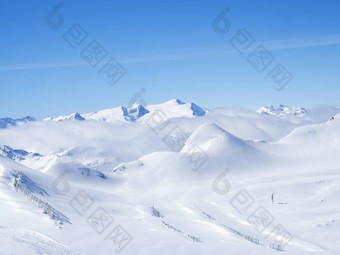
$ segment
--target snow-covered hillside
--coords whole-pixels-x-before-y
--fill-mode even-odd
[[[292,254],[296,255],[313,254],[340,254],[340,245],[338,241],[340,233],[340,156],[340,122],[339,107],[323,107],[319,109],[292,108],[281,105],[277,107],[264,107],[256,112],[243,109],[206,109],[193,103],[186,103],[175,99],[161,104],[144,106],[136,104],[129,107],[120,107],[89,113],[80,113],[24,123],[19,125],[5,125],[0,131],[0,248],[0,254],[221,254]]]

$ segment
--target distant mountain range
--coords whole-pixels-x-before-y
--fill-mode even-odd
[[[271,115],[276,116],[282,118],[286,117],[290,115],[298,116],[302,117],[307,113],[307,109],[306,109],[302,107],[291,107],[281,104],[279,105],[274,106],[260,107],[256,112],[258,113]]]
[[[134,104],[130,107],[124,107],[124,106],[101,110],[96,112],[81,114],[78,112],[65,116],[53,117],[45,118],[44,121],[82,121],[91,120],[109,122],[134,122],[138,121],[145,116],[150,115],[156,112],[161,112],[168,118],[176,118],[187,117],[189,118],[206,116],[211,111],[194,103],[185,103],[178,99],[173,99],[164,103],[152,105],[144,106],[140,104]],[[340,112],[340,108],[328,106],[310,110],[299,106],[295,107],[279,104],[280,105],[264,106],[260,107],[256,112],[256,113],[282,119],[288,118],[296,122],[303,119],[311,122],[317,122],[324,121]],[[34,121],[36,121],[35,117],[26,116],[28,117],[14,119],[12,118],[0,118],[0,128],[3,129]]]

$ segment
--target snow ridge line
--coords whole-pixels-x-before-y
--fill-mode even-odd
[[[163,218],[166,217],[162,214],[161,214],[159,210],[157,210],[153,205],[151,208],[151,213],[153,217],[159,218]],[[163,220],[162,219],[162,223],[168,228],[173,230],[177,232],[185,235],[185,233],[179,229],[176,228],[172,226]],[[194,242],[203,242],[200,238],[193,236],[189,234],[185,237]]]
[[[244,234],[238,231],[223,224],[219,224],[233,233],[243,238],[244,239],[257,245],[260,245],[259,239],[254,238],[249,235]],[[210,220],[217,221],[216,218],[215,218],[211,215],[202,210],[195,205],[193,206]],[[273,249],[275,249],[274,247]]]
[[[226,228],[235,234],[245,239],[246,240],[258,245],[260,245],[259,240],[259,239],[254,238],[248,235],[242,233],[238,231],[223,224],[220,225],[224,227],[225,228]]]
[[[28,188],[23,185],[22,184],[21,179],[23,175],[19,170],[14,181],[14,185],[15,191],[19,193],[35,204],[38,208],[43,209],[43,214],[48,214],[50,218],[51,219],[57,222],[61,225],[65,222],[71,224],[69,218],[54,208],[49,204],[40,199],[33,194]]]

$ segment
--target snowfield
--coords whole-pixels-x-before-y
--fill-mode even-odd
[[[145,106],[135,104],[130,107],[119,107],[86,114],[79,113],[40,120],[29,117],[22,119],[0,118],[0,254],[215,254],[244,254],[259,255],[280,253],[297,255],[312,254],[340,254],[340,108],[328,106],[312,109],[298,107],[278,106],[262,107],[256,112],[243,109],[206,109],[193,103],[187,103],[174,99],[162,104]]]

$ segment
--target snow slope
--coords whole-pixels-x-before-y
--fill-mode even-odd
[[[340,162],[340,115],[323,116],[324,121],[302,115],[285,118],[238,109],[205,109],[193,104],[186,104],[178,100],[171,100],[163,104],[146,106],[134,105],[125,109],[120,107],[87,114],[78,114],[86,120],[80,121],[75,115],[63,118],[32,122],[0,130],[0,137],[0,232],[0,254],[208,254],[274,254],[281,253],[298,255],[309,254],[340,254],[339,236]],[[277,236],[269,234],[280,226],[288,231]],[[256,218],[253,214],[259,210],[266,218]]]

